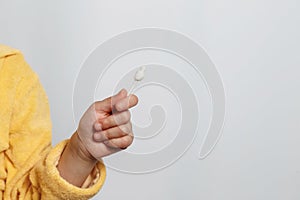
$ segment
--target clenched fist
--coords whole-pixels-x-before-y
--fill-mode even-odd
[[[69,141],[61,156],[57,167],[61,176],[70,183],[80,187],[84,181],[93,169],[98,161],[103,157],[112,154],[128,147],[133,141],[133,136],[129,109],[138,103],[138,98],[134,95],[127,96],[127,91],[123,89],[116,95],[94,103],[89,107],[80,120],[78,128]]]
[[[131,95],[127,96],[127,91],[123,89],[119,93],[114,96],[108,98],[101,101],[96,102],[89,107],[80,120],[79,125],[77,131],[79,138],[82,143],[81,147],[83,152],[85,152],[88,157],[99,160],[103,157],[109,155],[126,148],[133,142],[133,138],[132,127],[130,120],[130,113],[129,108],[133,107],[138,103],[138,99],[135,95]]]

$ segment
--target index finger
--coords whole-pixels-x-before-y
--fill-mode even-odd
[[[107,98],[103,100],[96,103],[95,105],[95,109],[98,110],[109,112],[111,112],[116,103],[127,96],[127,91],[124,89],[123,89],[118,92],[118,93],[113,96]]]
[[[137,105],[138,101],[138,97],[135,95],[132,94],[128,96],[127,97],[120,100],[115,104],[115,109],[120,112],[127,110],[130,108],[135,107],[133,106]]]

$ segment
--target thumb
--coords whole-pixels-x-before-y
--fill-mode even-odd
[[[110,112],[114,109],[113,108],[117,102],[118,102],[122,99],[126,97],[127,97],[127,91],[124,89],[122,89],[115,95],[107,98],[101,101],[96,102],[95,104],[95,108],[97,111],[101,111]]]

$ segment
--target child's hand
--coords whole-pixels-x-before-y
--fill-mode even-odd
[[[114,153],[126,148],[133,142],[133,138],[132,127],[130,120],[130,112],[128,109],[134,106],[138,103],[138,98],[134,95],[127,96],[127,91],[123,89],[117,94],[102,101],[98,101],[91,105],[81,118],[77,131],[78,136],[77,138],[81,141],[79,146],[81,154],[88,159],[95,159],[99,160],[103,157]]]

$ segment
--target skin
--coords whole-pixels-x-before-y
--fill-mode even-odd
[[[127,96],[127,91],[124,89],[117,94],[101,101],[98,101],[92,104],[83,115],[80,121],[77,129],[70,139],[70,140],[63,152],[57,167],[61,175],[65,180],[74,185],[80,187],[83,183],[101,158],[125,149],[132,144],[133,140],[132,126],[130,120],[130,113],[129,109],[135,106],[138,102],[138,98],[134,95]]]

